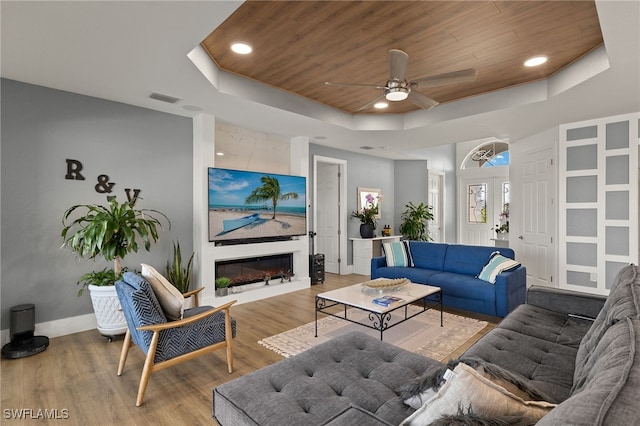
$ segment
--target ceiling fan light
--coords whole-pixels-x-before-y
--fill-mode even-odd
[[[394,101],[392,102],[401,101],[407,99],[408,95],[408,90],[403,88],[390,88],[385,94],[385,98],[389,101]]]

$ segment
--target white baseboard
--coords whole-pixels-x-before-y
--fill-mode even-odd
[[[93,313],[40,323],[36,324],[34,334],[46,336],[52,338],[98,328],[97,327],[96,318],[94,314]],[[0,337],[1,345],[7,344],[10,340],[10,329],[5,329],[0,331]]]

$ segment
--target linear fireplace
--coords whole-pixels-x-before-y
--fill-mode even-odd
[[[232,286],[237,286],[274,279],[289,280],[294,275],[293,266],[293,253],[284,253],[286,254],[269,255],[238,259],[219,261],[215,262],[215,277],[229,277],[232,281]]]

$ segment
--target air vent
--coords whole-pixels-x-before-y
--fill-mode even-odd
[[[180,100],[180,98],[178,98],[164,94],[153,92],[150,96],[151,99],[159,100],[160,101],[169,103],[174,104]]]
[[[371,146],[370,146],[361,146],[360,149],[365,150],[371,150],[375,148]]]

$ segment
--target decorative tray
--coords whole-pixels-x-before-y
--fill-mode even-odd
[[[385,293],[395,291],[403,287],[411,281],[406,278],[391,279],[385,278],[378,278],[378,279],[367,281],[362,283],[362,291],[368,294],[376,295]]]

